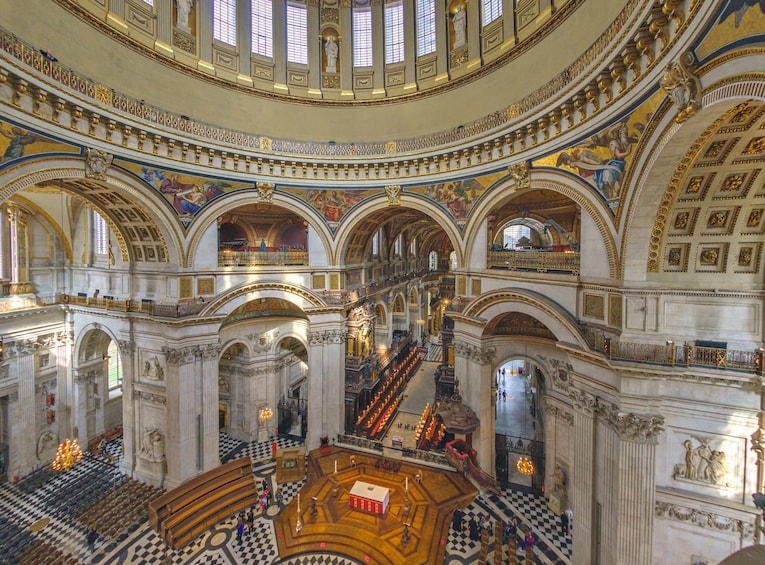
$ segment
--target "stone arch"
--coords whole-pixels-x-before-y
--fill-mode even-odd
[[[577,180],[556,169],[541,168],[530,170],[531,190],[548,190],[565,196],[578,205],[580,209],[594,224],[600,234],[602,242],[605,248],[609,266],[608,269],[611,277],[616,277],[619,270],[620,260],[616,240],[616,233],[611,213],[607,206],[583,181]],[[485,226],[482,219],[486,218],[493,207],[511,200],[516,189],[515,181],[508,175],[493,185],[481,199],[471,213],[471,222],[467,225],[464,236],[466,249],[476,252],[476,242],[481,235],[479,230]]]
[[[218,217],[227,211],[240,206],[250,204],[262,204],[262,199],[257,191],[242,192],[238,191],[233,193],[220,196],[204,208],[202,212],[195,220],[189,234],[187,259],[190,267],[197,253],[202,238],[210,225],[216,222]],[[290,211],[304,218],[315,231],[316,236],[323,246],[325,257],[332,257],[335,240],[324,219],[320,214],[301,199],[285,192],[274,191],[271,198],[271,203]]]
[[[692,165],[693,149],[709,129],[728,111],[740,102],[752,99],[765,100],[765,83],[760,75],[756,76],[746,71],[761,71],[753,57],[740,57],[717,67],[714,60],[698,71],[703,78],[707,69],[709,77],[726,76],[727,71],[736,74],[706,87],[702,97],[702,109],[681,124],[674,122],[676,108],[667,101],[661,105],[649,127],[653,133],[645,140],[644,149],[632,164],[634,171],[640,171],[629,185],[624,213],[620,220],[622,265],[620,275],[626,281],[644,280],[647,274],[660,259],[659,255],[670,212],[686,170]],[[674,174],[668,173],[669,168]]]
[[[315,293],[303,287],[288,283],[278,282],[257,282],[253,283],[247,283],[231,289],[227,292],[219,296],[208,304],[200,314],[202,316],[220,316],[224,317],[240,306],[254,299],[271,297],[284,299],[294,304],[303,311],[318,308],[324,308],[328,306],[326,302]]]
[[[535,318],[545,325],[557,338],[559,342],[569,343],[586,351],[590,348],[581,332],[575,318],[559,305],[548,298],[536,292],[514,288],[493,291],[482,295],[476,298],[467,305],[461,316],[479,321],[483,327],[496,317],[514,311],[524,313]],[[459,316],[453,316],[456,320]]]
[[[457,254],[458,265],[463,265],[465,257],[462,238],[452,217],[439,206],[433,204],[422,196],[402,192],[399,205],[391,208],[410,208],[422,213],[430,218],[442,228],[451,242],[454,250]],[[332,258],[332,264],[339,265],[343,263],[350,237],[354,230],[364,222],[368,222],[371,214],[389,208],[388,198],[384,193],[359,204],[358,208],[354,208],[354,213],[346,215],[335,235],[335,239],[338,243]]]
[[[0,176],[0,202],[7,200],[20,191],[36,185],[45,186],[74,194],[84,199],[104,217],[116,238],[123,262],[136,261],[136,255],[132,246],[142,240],[129,234],[115,214],[110,212],[110,207],[105,203],[109,201],[116,202],[114,208],[132,203],[133,215],[142,218],[148,218],[152,228],[149,232],[157,235],[153,243],[157,249],[157,255],[164,257],[164,262],[180,264],[183,258],[181,227],[167,205],[160,204],[162,200],[155,191],[129,174],[115,167],[109,167],[102,181],[86,177],[83,159],[75,157],[45,157],[41,159],[32,159]],[[146,207],[145,201],[158,203]]]

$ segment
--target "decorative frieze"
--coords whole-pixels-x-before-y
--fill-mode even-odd
[[[455,355],[465,357],[469,360],[484,364],[490,363],[496,353],[496,349],[493,347],[483,348],[461,341],[456,340],[453,342]]]
[[[672,479],[729,488],[732,486],[730,482],[730,470],[727,463],[728,457],[724,451],[712,449],[710,445],[713,439],[692,435],[690,439],[686,439],[683,443],[684,451],[683,455],[684,463],[674,464]],[[693,439],[699,444],[694,446]]]
[[[746,539],[753,539],[754,533],[754,527],[753,523],[706,511],[661,501],[655,501],[654,514],[658,518],[682,522],[703,528],[739,534]]]
[[[216,344],[209,344],[205,345],[199,345],[180,348],[174,348],[164,347],[160,350],[169,365],[179,366],[191,363],[201,359],[217,358],[220,351],[220,346]]]
[[[323,331],[309,332],[308,337],[310,345],[337,344],[345,343],[348,334],[343,330],[325,330]]]
[[[135,395],[138,400],[143,400],[150,403],[160,405],[166,405],[167,401],[166,397],[160,394],[137,390]]]

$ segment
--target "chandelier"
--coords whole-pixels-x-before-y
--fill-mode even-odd
[[[524,475],[529,476],[534,475],[535,471],[534,465],[532,461],[529,457],[524,455],[519,458],[517,462],[516,467],[519,472]]]
[[[271,419],[273,415],[272,409],[269,407],[265,407],[260,409],[259,414],[259,419],[261,422],[265,422]]]
[[[79,461],[83,456],[82,451],[76,439],[73,440],[67,439],[59,445],[54,459],[51,464],[51,466],[55,471],[65,470],[71,467]]]

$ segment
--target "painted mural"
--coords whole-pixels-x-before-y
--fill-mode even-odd
[[[726,45],[745,37],[765,34],[765,0],[729,0],[724,2],[715,25],[702,41],[696,50],[696,54],[699,59],[704,59],[712,53]]]
[[[435,201],[447,210],[456,220],[461,220],[466,218],[475,202],[486,188],[478,179],[463,179],[465,180],[454,181],[407,189],[407,192],[421,194]]]
[[[47,153],[80,153],[80,149],[72,145],[61,143],[33,132],[18,127],[6,122],[0,122],[0,154],[0,168],[22,157]]]
[[[664,91],[658,91],[629,115],[621,118],[585,140],[558,153],[533,161],[533,167],[556,167],[576,174],[606,200],[610,209],[617,212],[629,166],[640,138],[656,109],[665,96]]]
[[[339,222],[348,212],[354,206],[366,198],[380,193],[380,190],[346,190],[342,189],[318,190],[284,188],[284,190],[307,202],[314,208],[323,215],[326,220],[333,223]]]
[[[252,184],[239,183],[231,181],[194,176],[176,172],[144,167],[131,162],[121,161],[114,163],[129,170],[160,193],[172,206],[181,221],[185,223],[189,222],[206,204],[228,192],[243,189],[253,189]]]

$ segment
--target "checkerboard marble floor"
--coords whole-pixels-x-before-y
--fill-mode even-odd
[[[18,539],[39,537],[75,558],[79,563],[183,565],[202,564],[241,565],[366,565],[337,554],[325,553],[308,554],[283,560],[279,559],[273,520],[281,509],[274,502],[263,515],[256,507],[256,519],[252,530],[238,543],[234,530],[236,521],[233,517],[215,526],[184,549],[175,552],[167,547],[149,526],[145,516],[117,539],[99,539],[94,552],[90,553],[85,542],[86,532],[64,508],[57,508],[53,497],[60,489],[71,489],[85,481],[92,482],[96,476],[119,480],[119,459],[121,455],[121,438],[116,438],[107,447],[105,456],[95,457],[88,455],[72,470],[54,476],[36,488],[24,489],[24,481],[0,485],[0,514],[23,534]],[[505,523],[515,515],[524,526],[531,527],[538,540],[535,563],[562,565],[571,565],[571,537],[561,535],[559,518],[548,511],[543,498],[524,488],[507,488],[498,496],[486,493],[480,495],[466,507],[463,531],[451,529],[447,540],[445,564],[451,565],[476,563],[481,543],[469,539],[468,522],[488,514],[492,522]],[[293,437],[272,438],[267,442],[243,443],[222,434],[220,445],[221,460],[226,461],[247,455],[252,456],[254,476],[258,479],[273,482],[275,464],[270,460],[271,442],[276,441],[279,449],[300,444],[300,439]],[[284,505],[288,504],[303,485],[304,481],[280,485]],[[49,518],[48,525],[36,532],[27,534],[31,525],[44,518]],[[0,564],[15,563],[13,552],[0,552]],[[495,541],[492,536],[489,554],[492,563]]]

